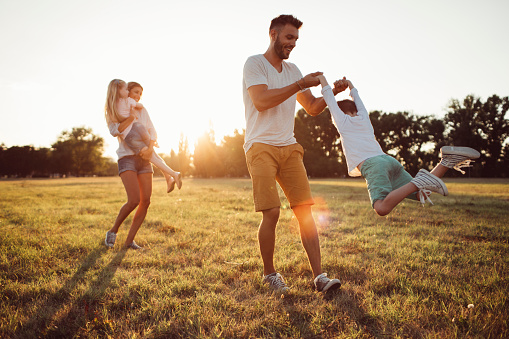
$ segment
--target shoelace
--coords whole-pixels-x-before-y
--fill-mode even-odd
[[[465,170],[464,172],[461,168],[468,167],[473,167],[469,164],[472,162],[476,162],[475,161],[471,159],[467,159],[455,165],[453,168],[458,171],[462,173],[463,174],[465,174]]]
[[[283,279],[280,275],[276,275],[271,277],[270,277],[266,280],[269,280],[271,284],[272,285],[277,287],[278,288],[282,288],[286,287],[286,285]]]
[[[426,201],[430,201],[428,202],[432,204],[430,205],[434,205],[430,198],[429,199],[429,194],[430,196],[432,192],[431,190],[423,189],[419,189],[418,194],[419,192],[419,197],[420,201],[423,206],[425,205]]]

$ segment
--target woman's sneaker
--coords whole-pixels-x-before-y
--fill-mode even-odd
[[[282,276],[278,273],[274,273],[264,276],[263,281],[263,282],[267,284],[268,284],[271,289],[276,292],[280,293],[285,294],[289,291],[289,287],[286,284]]]
[[[420,197],[420,200],[423,205],[427,199],[431,204],[433,204],[429,197],[432,192],[438,193],[444,196],[448,196],[448,191],[446,185],[441,179],[424,169],[420,169],[416,176],[410,181],[416,186],[417,186]]]
[[[126,247],[130,249],[139,250],[143,249],[144,248],[140,246],[135,243],[135,241],[132,242],[132,243],[126,246]]]
[[[314,279],[314,283],[317,291],[325,293],[329,291],[332,291],[337,289],[341,287],[341,282],[337,279],[330,279],[327,277],[327,273],[323,273],[319,275]]]
[[[474,149],[469,147],[447,146],[443,146],[440,151],[440,155],[442,159],[440,164],[448,168],[453,168],[465,175],[465,171],[460,168],[467,167],[471,167],[470,163],[474,161],[472,160],[480,157],[480,153]]]
[[[114,246],[117,234],[113,232],[109,231],[106,234],[105,241],[105,245],[110,248],[113,248]]]

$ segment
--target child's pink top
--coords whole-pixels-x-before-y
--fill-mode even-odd
[[[124,119],[128,118],[130,115],[131,108],[135,108],[137,103],[134,99],[133,99],[129,97],[124,99],[119,99],[117,102],[117,110],[119,115]],[[135,120],[132,121],[134,122],[130,124],[121,134],[121,135],[124,139],[128,134],[130,131]]]

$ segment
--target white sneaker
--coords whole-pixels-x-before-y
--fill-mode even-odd
[[[453,168],[465,175],[465,171],[461,170],[461,168],[466,167],[471,167],[470,163],[474,161],[472,160],[480,157],[480,153],[474,149],[469,147],[447,146],[443,146],[440,151],[440,155],[442,159],[440,164],[448,168]]]
[[[135,242],[134,240],[131,244],[127,245],[127,249],[128,248],[136,250],[140,250],[144,248],[140,246],[135,243]]]
[[[264,275],[263,282],[267,284],[268,284],[271,289],[279,293],[286,294],[289,290],[289,289],[280,273],[273,273],[265,276]]]
[[[323,273],[319,275],[314,279],[315,288],[316,286],[317,291],[325,293],[328,291],[332,291],[337,289],[341,287],[341,282],[337,279],[332,279],[332,280],[327,277],[327,273]]]
[[[416,176],[411,182],[418,188],[421,202],[424,206],[426,200],[433,204],[429,197],[432,192],[438,193],[444,196],[448,196],[448,192],[447,188],[442,180],[424,169],[420,169]]]
[[[113,232],[109,231],[106,234],[105,241],[105,245],[110,248],[113,248],[114,246],[117,234]]]

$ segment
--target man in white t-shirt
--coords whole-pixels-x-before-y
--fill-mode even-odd
[[[259,227],[258,236],[264,268],[264,280],[272,289],[285,293],[289,290],[282,277],[274,268],[273,257],[275,245],[275,231],[280,211],[280,201],[276,181],[281,186],[299,223],[301,239],[307,254],[313,274],[315,286],[318,291],[325,292],[339,288],[341,284],[338,279],[330,279],[322,271],[319,241],[316,226],[311,212],[312,198],[306,171],[303,162],[303,147],[296,142],[294,135],[295,105],[297,100],[311,116],[320,114],[326,106],[323,98],[315,98],[308,88],[319,85],[318,75],[322,72],[311,73],[303,77],[299,69],[294,64],[286,62],[297,41],[302,22],[290,15],[282,15],[272,20],[269,30],[271,44],[265,53],[249,57],[244,65],[243,76],[243,96],[245,108],[246,133],[244,146],[248,168],[252,179],[255,210],[262,212],[262,220]],[[338,87],[334,89],[335,94],[346,88],[340,81]]]

